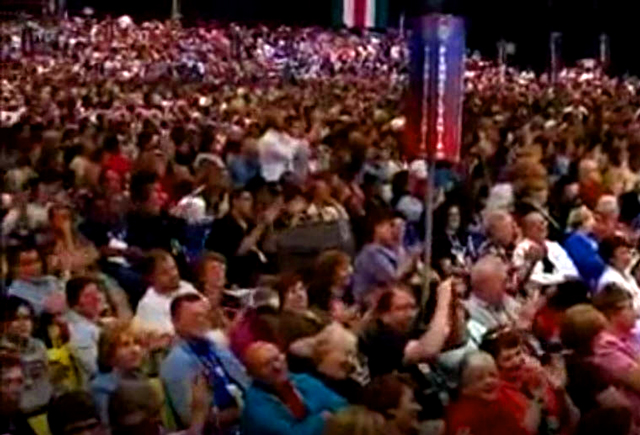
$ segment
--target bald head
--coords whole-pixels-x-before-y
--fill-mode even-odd
[[[285,357],[276,345],[271,343],[259,341],[251,344],[246,350],[244,356],[244,361],[249,374],[255,379],[270,385],[279,384],[288,380],[288,371]]]
[[[498,304],[502,302],[506,289],[508,275],[506,266],[502,260],[495,256],[490,255],[481,258],[473,267],[471,271],[471,280],[472,292],[479,298],[491,304]]]
[[[595,210],[598,215],[602,218],[614,220],[618,220],[620,209],[619,211],[618,201],[616,197],[612,195],[602,195],[598,200]]]
[[[492,210],[485,215],[484,222],[487,233],[492,241],[502,246],[509,246],[515,241],[515,224],[513,218],[510,213],[502,210]]]
[[[522,219],[522,230],[525,237],[538,243],[543,244],[548,236],[548,225],[546,219],[538,212],[531,212]]]

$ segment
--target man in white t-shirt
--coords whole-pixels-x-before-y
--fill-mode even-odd
[[[565,250],[558,243],[547,240],[548,232],[547,222],[543,216],[537,212],[531,212],[524,217],[522,221],[522,229],[524,238],[517,246],[513,255],[513,265],[520,269],[527,267],[527,253],[532,247],[537,245],[543,249],[544,253],[542,259],[536,262],[530,275],[529,282],[533,283],[540,286],[548,286],[557,285],[570,280],[579,279],[579,274],[573,262]]]
[[[181,280],[177,266],[172,256],[164,250],[153,250],[150,255],[152,263],[151,276],[152,286],[148,288],[138,305],[134,321],[136,325],[144,330],[154,332],[163,335],[173,335],[174,331],[170,313],[170,306],[173,299],[177,296],[189,293],[199,293],[191,284]]]

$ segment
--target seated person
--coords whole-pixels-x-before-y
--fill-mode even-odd
[[[525,435],[529,433],[509,410],[502,406],[499,400],[499,374],[495,362],[491,356],[483,352],[476,352],[466,356],[461,367],[460,392],[459,398],[448,406],[446,418],[447,435],[457,435],[461,433],[468,433],[476,435]]]
[[[109,426],[108,407],[109,399],[122,379],[139,379],[145,377],[141,371],[144,356],[144,352],[136,333],[128,322],[109,326],[104,329],[100,337],[98,349],[98,358],[99,372],[92,380],[90,384],[90,391],[100,414],[102,423]]]
[[[3,328],[4,334],[0,340],[0,347],[14,351],[19,354],[24,372],[25,386],[21,399],[20,408],[26,414],[33,415],[44,410],[48,404],[52,394],[52,387],[49,377],[47,352],[44,343],[32,336],[34,325],[34,311],[27,302],[15,297],[10,297],[3,302],[4,309]]]
[[[334,322],[328,326],[316,336],[298,341],[290,347],[289,352],[299,357],[306,357],[311,361],[307,365],[310,369],[306,373],[323,382],[325,386],[352,403],[359,403],[362,395],[362,384],[355,379],[356,371],[358,367],[358,358],[357,337],[351,332],[338,323]]]
[[[389,374],[374,379],[365,389],[363,396],[363,404],[369,409],[382,415],[385,419],[385,425],[386,433],[390,435],[419,435],[420,429],[419,414],[422,408],[416,401],[414,394],[414,386],[410,378],[405,375]]]
[[[45,311],[48,303],[55,298],[60,298],[64,299],[64,294],[61,283],[54,276],[46,275],[44,271],[44,267],[42,259],[37,249],[32,246],[26,245],[18,248],[13,257],[13,261],[11,265],[13,280],[8,289],[8,295],[18,297],[30,303],[38,316]]]
[[[324,435],[350,435],[354,434],[363,435],[390,435],[385,426],[385,420],[381,415],[362,406],[352,406],[338,412],[327,421]]]
[[[53,400],[50,406],[48,414],[48,423],[51,435],[74,435],[78,434],[87,435],[106,435],[109,431],[101,424],[98,413],[89,393],[82,391],[75,391],[63,395]]]
[[[24,387],[24,375],[19,355],[15,353],[4,351],[0,351],[0,433],[10,435],[35,435],[27,420],[26,416],[20,411],[20,405],[22,398],[22,394]]]
[[[108,405],[108,417],[111,424],[111,433],[121,435],[168,435],[162,425],[161,413],[163,405],[162,401],[157,392],[147,380],[140,379],[136,380],[125,380],[121,382],[111,396]],[[208,386],[203,377],[199,377],[192,389],[193,393],[191,400],[191,413],[193,422],[188,430],[179,432],[173,435],[201,435],[207,433],[219,433],[213,428],[215,432],[205,431],[207,421],[210,416],[210,400]]]
[[[346,406],[345,400],[328,389],[320,382],[306,375],[289,375],[285,357],[275,345],[264,342],[257,342],[250,345],[245,354],[245,359],[248,370],[254,381],[245,397],[245,405],[242,416],[242,430],[245,435],[322,435],[326,421],[331,414]]]
[[[171,304],[171,314],[178,338],[161,366],[160,375],[169,400],[175,412],[178,425],[183,428],[189,427],[193,422],[190,405],[192,394],[192,386],[198,376],[204,374],[213,394],[211,408],[216,408],[215,416],[223,433],[231,433],[238,428],[242,396],[248,387],[249,381],[243,367],[230,352],[216,345],[210,336],[211,327],[209,321],[210,307],[207,300],[198,294],[184,294],[174,299]]]
[[[505,328],[487,332],[480,348],[491,355],[496,362],[500,378],[499,397],[502,406],[512,414],[529,433],[536,434],[542,428],[554,428],[554,430],[566,430],[572,427],[574,417],[570,403],[564,388],[566,380],[562,363],[554,357],[548,365],[543,367],[540,362],[528,354],[523,333],[509,328]]]
[[[80,385],[86,386],[98,370],[98,342],[101,329],[99,325],[100,314],[104,305],[104,299],[96,284],[91,278],[78,277],[70,280],[66,287],[67,301],[70,310],[67,315],[70,336],[69,347],[76,362],[80,378]]]
[[[178,268],[174,259],[168,252],[160,250],[153,250],[149,255],[149,273],[151,285],[139,303],[134,320],[135,325],[145,330],[162,335],[172,336],[174,332],[170,311],[171,301],[176,297],[187,293],[198,294],[197,290],[189,283],[181,280]]]

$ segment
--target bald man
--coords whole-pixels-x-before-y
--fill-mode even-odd
[[[469,329],[473,340],[478,344],[482,341],[482,336],[487,330],[505,326],[512,326],[517,322],[521,308],[520,304],[512,297],[507,294],[507,289],[509,277],[508,268],[501,259],[495,256],[490,255],[482,258],[474,265],[471,271],[471,297],[464,303],[470,316]]]
[[[242,434],[247,435],[322,435],[327,418],[332,414],[347,406],[347,402],[330,390],[319,381],[307,375],[291,375],[288,371],[285,355],[273,344],[264,342],[256,342],[249,346],[245,353],[246,366],[254,381],[245,396],[245,405],[242,417]]]
[[[572,280],[580,279],[579,273],[570,257],[560,244],[547,240],[548,234],[548,225],[546,220],[539,212],[531,212],[522,219],[522,230],[524,238],[516,247],[513,256],[513,265],[519,269],[530,268],[528,252],[536,246],[542,248],[543,252],[542,258],[536,261],[530,273],[528,281],[538,286],[554,286]]]

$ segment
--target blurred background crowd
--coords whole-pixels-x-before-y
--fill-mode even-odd
[[[271,435],[372,434],[640,434],[640,338],[635,331],[640,295],[637,278],[640,201],[640,81],[607,76],[593,60],[562,70],[557,81],[471,56],[466,60],[463,136],[459,163],[437,163],[435,171],[432,262],[424,268],[425,206],[428,170],[424,160],[407,161],[404,111],[408,57],[405,34],[239,26],[182,28],[178,22],[134,24],[133,20],[74,18],[55,23],[4,23],[0,25],[0,152],[2,232],[1,242],[0,433],[37,435],[170,433]]]

